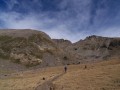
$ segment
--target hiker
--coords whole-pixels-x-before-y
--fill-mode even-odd
[[[64,68],[65,74],[67,71],[67,66],[65,66]]]
[[[85,68],[86,70],[87,66],[86,64],[84,68]]]

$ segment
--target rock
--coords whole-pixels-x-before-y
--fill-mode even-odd
[[[44,76],[42,79],[45,80]]]

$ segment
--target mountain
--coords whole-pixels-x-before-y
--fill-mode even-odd
[[[48,66],[52,66],[70,64],[77,64],[89,62],[95,62],[103,60],[108,60],[114,58],[120,58],[120,38],[110,38],[106,37],[96,36],[95,35],[87,37],[85,40],[81,40],[75,43],[71,43],[69,40],[59,39],[51,39],[48,35],[43,32],[35,30],[25,29],[21,30],[15,29],[9,29],[7,30],[0,30],[0,58],[5,59],[7,59],[13,62],[24,65],[28,67],[33,66],[37,66],[35,65],[42,67]]]
[[[120,38],[111,38],[98,36],[92,35],[94,36],[90,36],[85,39],[86,40],[81,40],[75,43],[71,46],[69,46],[66,48],[65,48],[68,53],[70,53],[72,56],[74,53],[75,63],[77,63],[82,62],[80,63],[99,61],[104,60],[108,60],[114,58],[120,58]]]
[[[40,31],[26,29],[24,30],[0,30],[0,57],[2,58],[11,60],[13,62],[22,64],[29,67],[30,66],[40,65],[43,66],[52,66],[62,63],[57,61],[58,60],[60,55],[59,54],[59,49],[56,45],[48,35]]]

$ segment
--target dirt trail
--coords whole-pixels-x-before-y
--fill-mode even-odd
[[[60,74],[49,80],[45,82],[41,85],[37,86],[35,90],[55,90],[55,89],[52,82],[65,74],[66,73],[61,73],[63,74]]]

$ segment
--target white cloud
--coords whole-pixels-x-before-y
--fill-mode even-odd
[[[120,37],[120,27],[113,27],[111,28],[104,28],[100,30],[98,30],[100,31],[95,34],[99,35],[107,37]]]
[[[77,3],[75,1],[71,0],[69,1],[67,0],[67,2],[65,6],[69,3],[68,7],[70,7],[66,10],[62,10],[59,12],[55,12],[55,18],[51,18],[48,16],[52,13],[50,12],[46,12],[40,13],[38,12],[37,14],[32,12],[27,15],[21,14],[23,13],[11,12],[1,12],[1,14],[0,19],[5,22],[5,24],[7,28],[22,29],[28,28],[33,29],[38,29],[43,31],[50,35],[53,38],[63,38],[71,40],[73,42],[74,42],[83,37],[82,34],[84,33],[78,32],[82,35],[78,35],[80,34],[76,33],[76,29],[77,29],[84,24],[85,24],[89,18],[88,12],[84,11],[85,10],[90,11],[87,5],[89,4],[85,2],[87,1],[78,0]],[[65,0],[63,0],[64,2],[60,4],[61,7],[64,3],[65,5]],[[71,16],[74,12],[76,15],[75,17]],[[79,9],[79,4],[82,7],[80,8]],[[37,0],[34,0],[34,2],[37,2]],[[14,4],[14,1],[13,4],[11,7],[11,9]],[[52,15],[54,13],[53,11]]]
[[[62,39],[60,38],[64,39],[69,40],[74,43],[75,42],[80,41],[78,40],[83,39],[90,34],[86,33],[88,32],[83,31],[75,32],[73,30],[73,32],[69,30],[68,29],[65,25],[60,25],[58,26],[44,31],[47,33],[47,34],[51,36],[51,38],[56,39]]]
[[[22,16],[21,14],[14,12],[10,12],[6,13],[1,13],[0,19],[4,22],[5,22],[7,28],[14,28],[18,29],[23,28],[34,28],[40,25],[38,22],[37,18],[33,17],[35,16],[30,15],[26,16]]]
[[[29,11],[29,13],[28,14],[20,13],[13,11],[4,12],[0,12],[0,20],[4,22],[6,28],[23,29],[27,28],[41,30],[45,32],[51,36],[53,38],[62,38],[70,40],[73,42],[75,42],[86,37],[87,36],[95,34],[97,35],[108,36],[120,36],[119,31],[120,33],[119,28],[113,28],[113,26],[108,26],[110,27],[106,29],[104,26],[109,27],[105,25],[107,24],[105,23],[109,22],[109,19],[112,20],[110,21],[114,20],[109,18],[104,19],[104,16],[108,14],[106,13],[108,9],[108,7],[107,6],[104,10],[103,8],[96,9],[96,14],[94,17],[94,25],[91,25],[90,27],[90,21],[91,15],[90,10],[91,12],[91,4],[92,0],[62,0],[62,1],[58,6],[60,9],[60,11],[43,11],[37,12],[39,11],[34,11],[35,8],[32,8],[36,6],[39,7],[36,9],[41,9],[42,6],[41,5],[40,0],[33,0],[33,2],[26,2],[28,1],[22,2],[21,7],[22,7]],[[19,4],[17,0],[10,0],[8,3],[8,0],[5,0],[8,5],[9,9],[13,9],[13,8],[15,4]],[[115,20],[119,20],[119,15],[116,15],[117,19]],[[2,27],[1,25],[0,27]],[[35,4],[32,4],[33,3]]]

